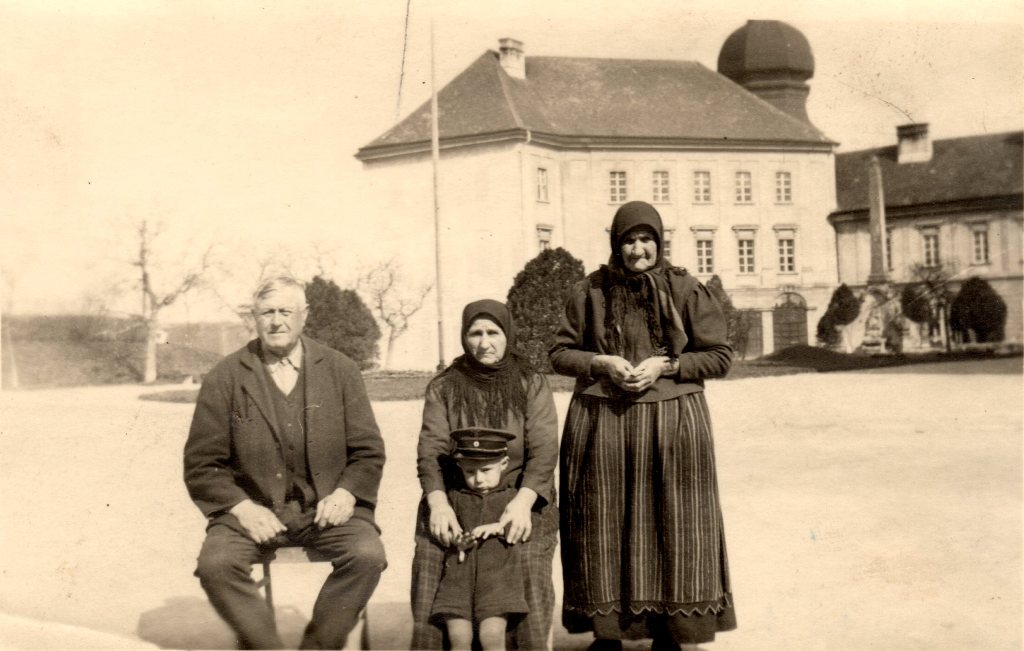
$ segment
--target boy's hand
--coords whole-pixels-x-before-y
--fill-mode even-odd
[[[479,543],[473,533],[468,531],[464,531],[453,538],[452,545],[461,552],[469,551]]]
[[[491,536],[501,536],[504,532],[504,526],[499,522],[477,526],[472,531],[472,536],[477,539],[484,540]]]

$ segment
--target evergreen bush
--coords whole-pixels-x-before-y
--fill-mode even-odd
[[[961,334],[962,341],[970,341],[970,332],[974,335],[973,340],[979,343],[989,343],[1003,341],[1007,314],[1007,306],[1003,300],[984,279],[973,277],[966,280],[952,303],[950,310],[950,329]]]
[[[839,327],[832,313],[827,310],[819,320],[816,329],[816,338],[819,343],[826,346],[838,346],[841,342],[841,335]]]
[[[373,315],[356,292],[350,289],[342,289],[333,281],[317,276],[306,286],[306,298],[309,308],[304,333],[332,348],[343,353],[355,361],[362,370],[372,367],[378,355],[378,343],[381,333]]]
[[[860,302],[846,284],[841,284],[835,291],[830,301],[828,309],[833,311],[833,316],[837,325],[844,326],[853,322],[858,316],[860,312]]]
[[[548,359],[548,351],[554,343],[554,338],[565,309],[565,302],[572,287],[585,276],[583,264],[562,247],[543,251],[525,265],[524,269],[517,274],[507,296],[507,304],[515,323],[518,347],[539,372],[548,373],[552,370]]]
[[[929,300],[927,288],[921,283],[911,283],[904,286],[901,292],[900,301],[901,310],[904,317],[915,323],[925,323],[930,321],[932,316],[931,301]]]
[[[739,359],[745,357],[750,324],[743,311],[735,309],[730,298],[724,289],[723,283],[717,275],[713,275],[708,281],[706,285],[709,292],[718,302],[727,323],[727,340]]]
[[[817,339],[822,345],[835,346],[841,342],[841,328],[853,322],[860,313],[860,302],[844,282],[834,291],[827,308],[817,324],[816,335]]]

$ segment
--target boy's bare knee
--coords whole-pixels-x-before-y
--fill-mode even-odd
[[[483,651],[504,651],[505,647],[505,637],[507,626],[507,620],[503,617],[490,617],[485,619],[480,623],[479,630],[479,640]]]
[[[468,651],[472,648],[473,636],[473,629],[472,622],[466,619],[454,618],[449,618],[446,622],[450,644],[452,651]]]

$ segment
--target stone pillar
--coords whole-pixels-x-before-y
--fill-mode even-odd
[[[885,204],[881,170],[877,156],[872,156],[868,166],[869,196],[870,271],[867,280],[867,285],[885,284],[888,280],[885,268],[886,254],[885,249],[886,243]]]
[[[762,355],[767,355],[774,352],[774,333],[773,310],[769,309],[761,312],[762,326]]]

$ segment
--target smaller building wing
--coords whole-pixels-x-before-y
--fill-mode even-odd
[[[933,153],[930,160],[916,163],[897,163],[897,146],[843,153],[836,156],[837,214],[868,211],[868,164],[872,156],[878,156],[884,184],[885,205],[889,208],[905,208],[1002,197],[1020,196],[1024,187],[1022,172],[1022,132],[1004,133],[936,140],[933,144]]]

